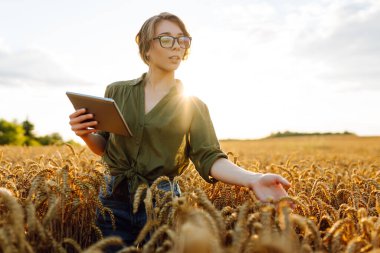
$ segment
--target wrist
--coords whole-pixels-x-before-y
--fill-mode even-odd
[[[245,186],[251,189],[253,189],[254,186],[257,182],[262,176],[264,174],[260,173],[257,173],[251,172],[249,176],[247,178],[246,184]]]
[[[90,133],[79,136],[83,139],[81,140],[84,140],[85,141],[89,139],[93,136],[97,134],[92,132]]]

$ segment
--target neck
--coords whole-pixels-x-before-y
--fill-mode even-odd
[[[169,72],[158,69],[154,69],[150,68],[147,74],[147,80],[148,80],[146,84],[147,87],[152,88],[156,90],[160,90],[167,89],[175,85],[175,82],[174,71]]]

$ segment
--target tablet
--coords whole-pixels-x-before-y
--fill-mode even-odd
[[[94,115],[94,118],[90,121],[96,120],[98,123],[94,129],[110,132],[121,135],[128,136],[132,136],[132,132],[131,132],[122,115],[114,100],[110,98],[106,98],[100,97],[77,93],[71,92],[66,92],[66,94],[70,100],[76,110],[83,108],[86,108],[86,113],[90,113]]]

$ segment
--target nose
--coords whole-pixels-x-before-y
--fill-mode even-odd
[[[173,50],[177,50],[180,49],[180,44],[179,46],[178,38],[175,38],[173,48],[172,46]]]

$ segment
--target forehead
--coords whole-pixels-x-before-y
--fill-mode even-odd
[[[179,26],[176,22],[167,20],[162,20],[158,22],[155,27],[155,34],[158,35],[164,33],[171,34],[169,35],[174,35],[183,34],[183,33]]]

